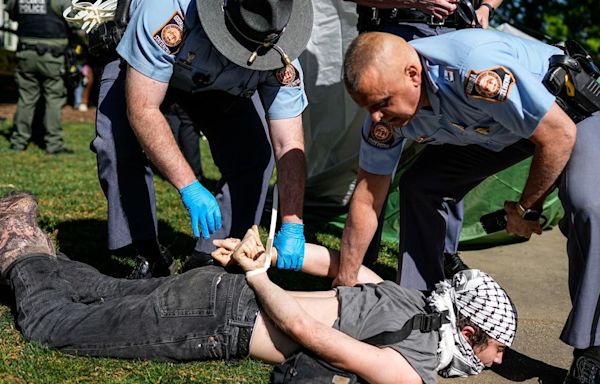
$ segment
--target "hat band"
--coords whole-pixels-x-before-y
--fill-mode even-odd
[[[248,64],[251,65],[256,59],[258,55],[258,51],[262,48],[273,49],[279,53],[282,59],[282,62],[286,65],[291,63],[286,53],[276,44],[281,36],[285,30],[285,26],[280,32],[270,34],[262,41],[254,39],[248,36],[240,30],[229,14],[229,12],[225,11],[226,18],[229,22],[229,24],[233,27],[237,34],[247,41],[254,43],[258,45],[254,51],[250,55],[248,59]]]

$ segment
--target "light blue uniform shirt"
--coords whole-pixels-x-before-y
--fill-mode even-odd
[[[176,87],[187,86],[190,92],[221,90],[237,96],[250,97],[257,89],[265,110],[267,119],[282,119],[295,117],[301,114],[308,104],[303,83],[302,70],[297,59],[293,63],[300,76],[300,80],[295,84],[284,86],[277,82],[273,71],[255,71],[241,67],[231,62],[218,52],[210,42],[200,24],[195,0],[133,0],[130,10],[130,22],[117,50],[121,57],[133,68],[144,75],[157,81],[166,83],[171,82]],[[189,65],[183,66],[184,71],[174,71],[175,62],[189,60]]]
[[[548,69],[550,55],[563,53],[560,49],[536,41],[526,40],[504,33],[475,29],[466,29],[438,36],[419,39],[409,42],[419,53],[423,65],[424,85],[431,105],[431,109],[422,108],[404,128],[394,128],[394,139],[382,144],[372,138],[370,120],[363,125],[359,164],[361,168],[374,174],[385,175],[393,174],[406,139],[411,139],[421,143],[462,145],[477,144],[493,151],[499,151],[523,138],[529,138],[556,98],[542,85],[542,80]]]

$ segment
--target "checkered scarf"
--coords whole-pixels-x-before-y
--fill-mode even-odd
[[[453,277],[452,284],[453,302],[458,311],[464,316],[469,318],[472,322],[483,330],[492,338],[510,347],[515,336],[517,325],[516,309],[505,291],[487,274],[476,269],[472,269],[459,272]]]
[[[438,348],[439,363],[437,369],[440,375],[446,377],[475,375],[481,372],[484,366],[474,352],[472,348],[462,335],[458,328],[455,310],[459,312],[464,316],[469,317],[472,323],[478,326],[491,337],[510,347],[516,331],[516,313],[511,301],[502,288],[488,275],[478,270],[474,269],[462,271],[456,274],[452,281],[448,280],[438,283],[435,290],[428,298],[428,302],[433,311],[440,311],[448,310],[450,323],[445,324],[439,329],[440,340]]]

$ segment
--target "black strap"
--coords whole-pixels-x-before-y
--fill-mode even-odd
[[[369,344],[378,346],[394,344],[407,338],[413,330],[419,330],[423,333],[439,330],[443,324],[449,323],[448,314],[449,314],[448,310],[441,312],[436,312],[424,314],[417,314],[407,321],[400,330],[391,332],[383,332],[379,334],[363,340],[362,341]]]
[[[123,27],[127,25],[129,20],[129,12],[131,0],[118,0],[114,20],[117,24],[119,26]]]

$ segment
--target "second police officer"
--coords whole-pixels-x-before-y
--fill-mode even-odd
[[[426,0],[422,1],[392,0],[375,1],[371,0],[350,0],[357,3],[358,23],[359,32],[375,31],[391,33],[401,37],[408,41],[420,38],[439,35],[454,31],[458,29],[479,26],[483,28],[487,28],[497,8],[503,0],[495,0],[475,1],[475,6],[468,0]],[[450,277],[459,270],[468,268],[459,257],[457,252],[464,213],[463,201],[452,202],[448,201],[443,205],[448,217],[446,238],[444,250],[444,265],[440,265],[440,276]],[[366,251],[352,248],[342,242],[341,251],[343,256],[341,260],[340,272],[333,285],[354,285],[353,272],[356,263],[373,264],[377,258],[383,227],[383,216],[380,215],[378,227],[369,246]],[[366,175],[359,171],[357,181],[357,188],[366,183]],[[365,124],[370,124],[370,118],[366,117]],[[399,264],[399,274],[403,266]]]

